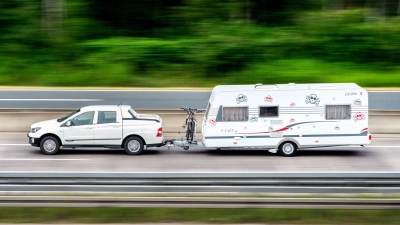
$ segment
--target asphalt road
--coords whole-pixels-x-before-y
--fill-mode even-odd
[[[169,150],[165,147],[147,149],[141,156],[127,156],[123,150],[92,149],[70,150],[62,150],[59,155],[49,156],[42,155],[38,148],[28,145],[26,133],[0,133],[0,171],[43,171],[47,172],[60,171],[88,172],[92,171],[101,172],[279,172],[297,171],[312,172],[325,171],[329,172],[336,171],[390,171],[400,172],[400,140],[399,135],[390,137],[374,137],[371,145],[364,147],[336,147],[306,150],[299,151],[297,156],[288,158],[262,150],[223,150],[219,151],[209,148],[190,149],[186,151],[175,146]],[[167,134],[166,138],[177,137],[173,134]]]
[[[0,90],[0,109],[75,109],[89,105],[123,104],[130,105],[135,109],[178,109],[185,106],[193,108],[205,109],[210,95],[210,91],[192,91],[186,90],[182,91],[164,90],[166,91],[154,90],[150,90],[146,91],[140,90],[135,91],[127,90],[116,91],[112,90]],[[369,92],[369,110],[400,110],[400,92],[374,92]]]

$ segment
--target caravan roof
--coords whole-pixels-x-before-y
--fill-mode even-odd
[[[290,83],[288,84],[265,84],[243,85],[219,85],[214,87],[212,91],[211,98],[212,100],[216,93],[223,91],[244,91],[263,90],[278,91],[278,90],[282,91],[303,90],[314,90],[337,89],[358,89],[362,87],[354,83],[324,83],[302,84],[298,84]]]

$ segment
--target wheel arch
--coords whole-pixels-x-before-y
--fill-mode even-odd
[[[135,134],[133,134],[126,136],[123,140],[123,141],[121,145],[122,149],[124,147],[127,140],[128,139],[131,137],[136,137],[140,138],[143,143],[143,145],[146,145],[146,143],[144,139],[139,135]]]
[[[292,138],[285,138],[280,141],[278,143],[276,147],[277,148],[279,148],[280,145],[285,142],[293,142],[296,146],[298,150],[300,148],[300,144],[299,143],[296,139]]]
[[[39,139],[39,143],[42,143],[40,142],[44,139],[43,138],[51,136],[57,139],[59,143],[60,146],[64,145],[63,144],[61,138],[57,135],[53,133],[45,133],[47,134],[43,134]]]

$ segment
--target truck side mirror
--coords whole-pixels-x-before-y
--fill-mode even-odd
[[[70,124],[72,124],[70,120],[69,119],[66,123],[67,128],[68,127],[72,125]]]

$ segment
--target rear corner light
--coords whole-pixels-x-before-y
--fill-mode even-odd
[[[372,135],[369,135],[369,139],[371,142],[372,138]]]
[[[157,133],[156,137],[162,137],[162,127],[160,127],[157,131]]]

